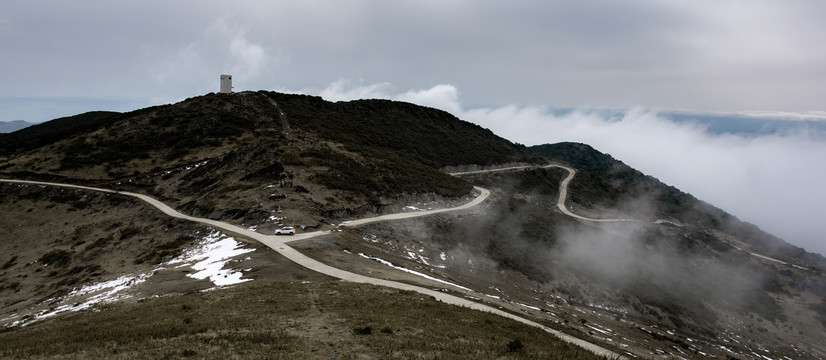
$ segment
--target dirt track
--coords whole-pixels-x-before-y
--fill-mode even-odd
[[[45,186],[55,186],[126,195],[138,198],[155,207],[167,215],[177,218],[206,224],[236,234],[254,239],[266,245],[287,258],[307,268],[342,280],[360,283],[367,283],[399,289],[413,291],[433,297],[442,302],[496,314],[508,318],[539,328],[565,341],[584,348],[598,355],[613,358],[624,358],[615,353],[599,346],[550,328],[535,322],[495,308],[460,297],[417,286],[394,281],[373,278],[335,268],[313,259],[288,246],[287,242],[302,240],[328,233],[330,231],[320,231],[301,234],[287,238],[260,234],[253,231],[219,221],[188,216],[180,213],[163,203],[151,197],[136,193],[116,191],[107,189],[56,183],[0,179],[3,182],[27,184]],[[471,201],[458,207],[432,210],[412,213],[392,214],[349,222],[344,226],[356,226],[376,222],[424,216],[443,212],[464,210],[480,204],[490,195],[490,190],[478,187],[474,187],[480,194]]]

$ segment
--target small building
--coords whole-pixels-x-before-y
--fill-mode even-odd
[[[230,75],[220,75],[220,93],[231,93],[232,91],[232,76]]]

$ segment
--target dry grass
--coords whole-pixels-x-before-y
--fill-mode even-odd
[[[485,358],[541,359],[591,359],[597,357],[589,352],[565,343],[537,329],[485,313],[443,304],[415,293],[384,289],[380,287],[337,282],[302,282],[243,287],[146,300],[138,303],[113,305],[43,321],[21,328],[8,329],[0,333],[0,358],[9,359],[76,358],[80,359],[103,358],[277,358],[400,358],[434,359]]]

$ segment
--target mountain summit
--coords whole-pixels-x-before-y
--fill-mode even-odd
[[[126,113],[94,112],[50,121],[0,136],[0,178],[35,182],[0,182],[3,234],[0,243],[0,321],[9,328],[0,335],[2,357],[42,357],[105,353],[110,345],[148,356],[220,356],[216,346],[250,356],[277,350],[286,357],[329,357],[354,351],[376,357],[468,357],[477,350],[481,357],[588,358],[591,353],[557,340],[561,338],[624,356],[767,358],[817,358],[826,356],[825,258],[794,246],[584,144],[564,143],[524,147],[440,110],[387,100],[328,102],[318,97],[262,91],[207,95]],[[543,326],[548,333],[395,289],[330,281],[341,272],[353,279],[374,278],[479,304]],[[112,345],[79,340],[74,347],[32,345],[43,331],[71,343],[72,327],[124,322],[137,313],[150,324],[131,333],[107,327]],[[166,212],[137,196],[148,196],[171,208]],[[289,225],[297,234],[275,237],[276,230]],[[198,277],[211,265],[222,275]],[[200,317],[201,310],[219,317],[219,322]],[[170,346],[149,345],[159,337]],[[253,313],[270,313],[263,323]],[[272,343],[291,343],[273,350]]]

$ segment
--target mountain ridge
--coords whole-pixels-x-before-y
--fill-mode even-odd
[[[14,120],[12,121],[0,121],[0,134],[5,133],[10,133],[31,126],[36,124],[21,120]]]
[[[320,260],[360,272],[386,272],[347,254],[363,251],[479,289],[494,287],[503,291],[498,296],[541,308],[565,304],[565,310],[551,317],[540,312],[529,316],[586,337],[594,337],[591,326],[610,327],[627,338],[636,355],[652,350],[642,339],[699,353],[714,347],[712,334],[730,334],[733,319],[765,328],[766,321],[774,324],[770,333],[789,340],[793,328],[819,338],[826,314],[818,305],[817,296],[826,297],[822,258],[788,244],[705,203],[645,175],[584,144],[562,143],[525,148],[441,111],[393,101],[372,100],[332,103],[316,97],[262,91],[199,96],[182,102],[123,113],[90,113],[72,117],[0,138],[0,176],[57,180],[148,194],[186,214],[237,224],[254,224],[253,231],[269,233],[282,223],[312,230],[334,230],[324,239],[298,243],[296,248]],[[4,250],[17,256],[4,261],[1,288],[8,304],[16,292],[42,297],[49,294],[35,288],[40,280],[56,294],[66,294],[73,284],[107,278],[117,271],[90,255],[92,250],[111,256],[113,249],[128,245],[123,239],[151,239],[152,225],[131,226],[111,217],[112,227],[103,226],[103,213],[99,224],[68,225],[50,236],[74,238],[73,242],[54,242],[67,267],[44,275],[31,266],[38,257],[12,244]],[[505,164],[545,164],[552,160],[578,169],[570,187],[568,205],[590,216],[620,214],[641,219],[668,218],[683,225],[587,224],[565,216],[554,208],[564,171],[557,169],[532,169],[451,177],[439,169],[496,167]],[[474,184],[492,188],[492,199],[466,215],[437,215],[423,219],[362,226],[336,233],[340,221],[424,206],[455,206],[462,203]],[[4,185],[4,209],[12,214],[49,212],[48,206],[69,213],[107,203]],[[157,263],[193,245],[183,228],[160,244],[144,243],[143,264]],[[575,315],[591,303],[624,311],[598,310],[617,321],[591,317],[578,319]],[[682,335],[678,337],[650,330],[639,333],[651,321],[676,328]],[[757,332],[749,344],[765,343],[784,353],[791,350]],[[71,269],[100,264],[81,278]],[[691,279],[661,274],[666,268],[690,275]],[[523,290],[532,288],[546,303],[538,303]],[[272,275],[251,275],[255,282],[272,281]],[[762,254],[790,265],[750,256],[750,252]],[[685,338],[699,338],[710,345],[689,344]],[[800,339],[812,355],[822,350]],[[796,296],[807,299],[797,306],[786,301]],[[789,311],[813,314],[807,322]],[[28,275],[25,281],[10,275],[16,271]],[[610,336],[597,341],[617,346]],[[32,247],[40,248],[47,245],[34,240]],[[433,265],[440,258],[444,268]]]

